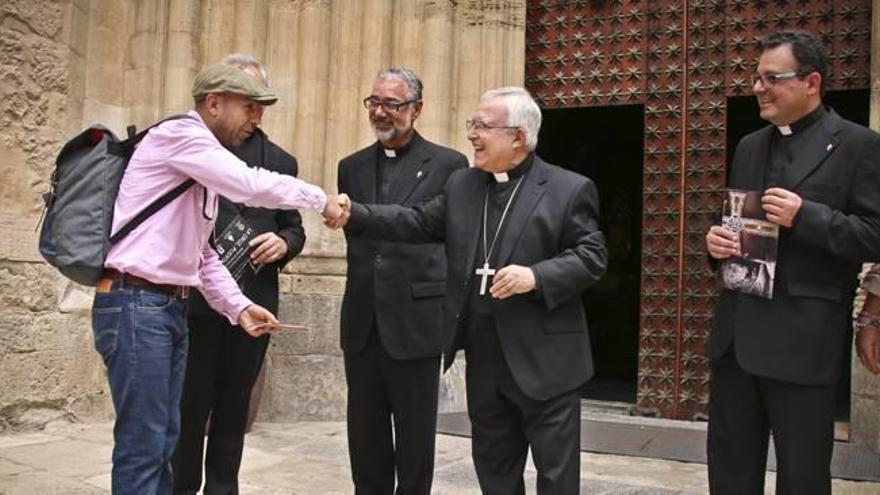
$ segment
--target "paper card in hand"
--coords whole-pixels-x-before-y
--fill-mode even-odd
[[[221,260],[237,283],[242,287],[245,274],[255,274],[261,269],[262,265],[254,265],[250,259],[251,249],[249,245],[250,241],[258,235],[257,231],[240,215],[232,220],[221,233],[214,238],[214,246]]]
[[[253,329],[268,329],[272,331],[283,330],[287,330],[306,331],[310,329],[307,326],[291,324],[281,323],[274,324],[272,323],[261,323],[263,324],[256,325]]]
[[[722,226],[739,235],[741,252],[741,256],[733,256],[721,262],[720,269],[720,282],[723,287],[772,300],[774,283],[779,229],[778,225],[768,221],[761,205],[762,192],[728,189],[724,193],[722,217]]]

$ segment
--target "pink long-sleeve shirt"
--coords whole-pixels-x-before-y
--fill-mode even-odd
[[[208,241],[213,229],[218,204],[217,195],[222,195],[234,202],[253,206],[280,209],[307,208],[322,211],[328,199],[322,189],[287,175],[249,167],[222,146],[195,111],[189,111],[190,119],[170,120],[151,130],[138,146],[123,177],[114,209],[113,232],[117,231],[150,203],[189,178],[193,178],[198,183],[153,215],[111,248],[104,266],[146,279],[155,283],[198,287],[211,307],[227,317],[235,325],[239,315],[251,302],[240,290]]]

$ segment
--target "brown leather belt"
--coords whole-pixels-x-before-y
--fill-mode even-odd
[[[166,284],[158,284],[134,275],[120,272],[114,269],[105,269],[102,279],[97,284],[97,292],[108,292],[112,283],[131,286],[149,288],[154,289],[184,299],[188,297],[190,287]]]

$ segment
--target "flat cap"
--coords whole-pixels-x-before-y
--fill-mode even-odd
[[[224,64],[215,64],[205,68],[196,76],[192,89],[192,96],[197,100],[210,93],[229,93],[238,94],[264,105],[273,105],[277,100],[277,96],[255,78],[237,67]]]

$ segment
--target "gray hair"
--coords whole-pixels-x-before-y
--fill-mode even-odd
[[[255,69],[260,76],[259,80],[265,87],[269,88],[269,79],[267,69],[255,59],[252,55],[245,53],[235,53],[225,56],[220,62],[221,64],[234,66],[242,70]]]
[[[419,78],[412,70],[402,67],[390,67],[379,71],[376,76],[376,80],[394,77],[402,79],[407,84],[407,100],[412,101],[422,100],[423,83]]]
[[[535,151],[542,120],[541,110],[528,91],[521,87],[509,86],[494,89],[487,91],[480,96],[480,101],[492,100],[498,98],[502,99],[507,110],[506,126],[517,127],[523,130],[526,136],[525,143],[529,151]]]

